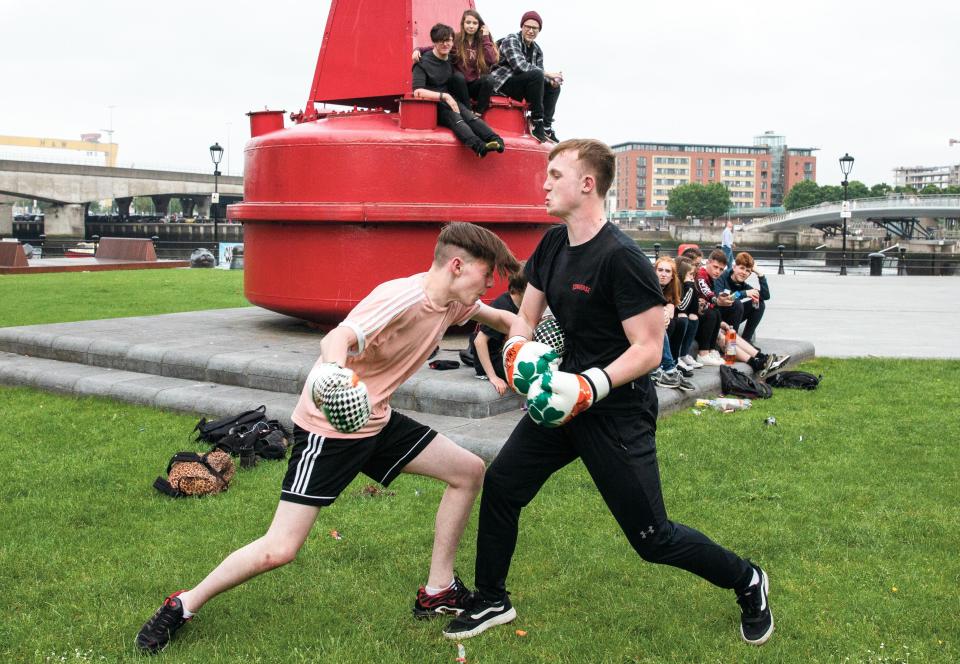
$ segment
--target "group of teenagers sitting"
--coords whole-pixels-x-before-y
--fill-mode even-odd
[[[700,248],[688,246],[676,259],[662,255],[655,260],[654,268],[667,303],[664,307],[664,339],[661,364],[651,375],[651,380],[661,388],[692,391],[696,388],[689,379],[697,368],[724,365],[728,331],[736,332],[736,361],[748,364],[761,379],[786,365],[791,356],[763,352],[756,344],[756,330],[763,316],[770,291],[766,278],[749,252],[739,252],[729,267],[726,252],[713,250],[705,261]],[[472,358],[478,379],[488,379],[501,396],[508,390],[502,364],[494,360],[501,351],[504,335],[489,327],[480,325],[472,335],[467,356]],[[508,290],[490,305],[517,314],[526,285],[522,262],[520,272],[511,274],[508,280]],[[747,281],[755,274],[756,284]]]
[[[528,104],[532,124],[531,135],[540,142],[559,141],[553,129],[554,114],[563,79],[562,72],[545,72],[542,49],[535,42],[542,28],[542,19],[536,11],[523,13],[520,24],[520,32],[508,35],[495,43],[479,13],[469,8],[462,15],[459,32],[442,23],[435,24],[430,32],[432,46],[418,47],[413,54],[412,88],[414,97],[438,101],[438,124],[451,129],[459,140],[482,158],[492,151],[504,152],[504,141],[480,118],[490,106],[492,94],[503,95]]]

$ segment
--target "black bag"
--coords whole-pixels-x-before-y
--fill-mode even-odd
[[[822,375],[815,375],[803,371],[790,370],[786,371],[781,371],[766,378],[766,383],[773,387],[789,388],[811,390],[816,389],[822,379]]]
[[[725,365],[720,367],[721,388],[722,394],[752,399],[757,398],[766,399],[772,396],[773,391],[770,386],[734,368]]]
[[[230,433],[234,429],[240,426],[253,427],[257,422],[266,421],[265,404],[256,409],[212,421],[202,418],[193,430],[198,433],[194,442],[204,442],[215,444]]]
[[[276,420],[263,420],[250,425],[240,425],[231,429],[229,433],[221,438],[214,444],[214,448],[225,451],[232,456],[239,457],[241,468],[254,467],[258,458],[269,459],[281,459],[285,457],[288,445],[288,435],[284,427]]]

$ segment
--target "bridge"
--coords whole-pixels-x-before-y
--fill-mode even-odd
[[[923,225],[921,219],[960,218],[960,195],[919,195],[905,194],[876,198],[862,198],[849,201],[851,218],[869,221],[904,239],[934,239],[934,228],[929,224]],[[842,224],[841,216],[842,202],[832,202],[798,209],[788,212],[756,219],[746,226],[750,231],[770,231],[797,230],[804,227],[815,227],[832,236]]]
[[[35,199],[50,204],[44,210],[46,235],[84,236],[84,224],[88,203],[112,198],[117,204],[122,217],[128,215],[133,197],[150,196],[159,214],[166,214],[170,199],[179,197],[185,214],[192,217],[195,207],[202,216],[209,216],[215,176],[210,174],[8,160],[0,160],[0,236],[12,234],[12,205],[15,198]],[[221,194],[234,197],[243,195],[243,178],[238,176],[219,176],[217,188]]]

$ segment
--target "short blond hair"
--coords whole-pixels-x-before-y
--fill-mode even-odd
[[[576,152],[578,160],[584,164],[588,173],[594,176],[596,184],[596,190],[601,199],[605,197],[613,181],[615,173],[615,156],[611,148],[601,141],[594,139],[571,139],[559,143],[553,148],[549,155],[550,160],[563,153],[569,151]]]

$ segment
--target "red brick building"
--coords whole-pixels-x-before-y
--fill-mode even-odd
[[[615,185],[608,197],[609,211],[665,211],[670,192],[674,187],[691,183],[707,184],[722,183],[730,193],[732,206],[736,208],[768,208],[781,206],[785,193],[796,183],[803,180],[815,180],[816,166],[815,148],[788,148],[782,136],[769,132],[755,138],[753,146],[668,143],[623,143],[612,146],[617,158]]]

